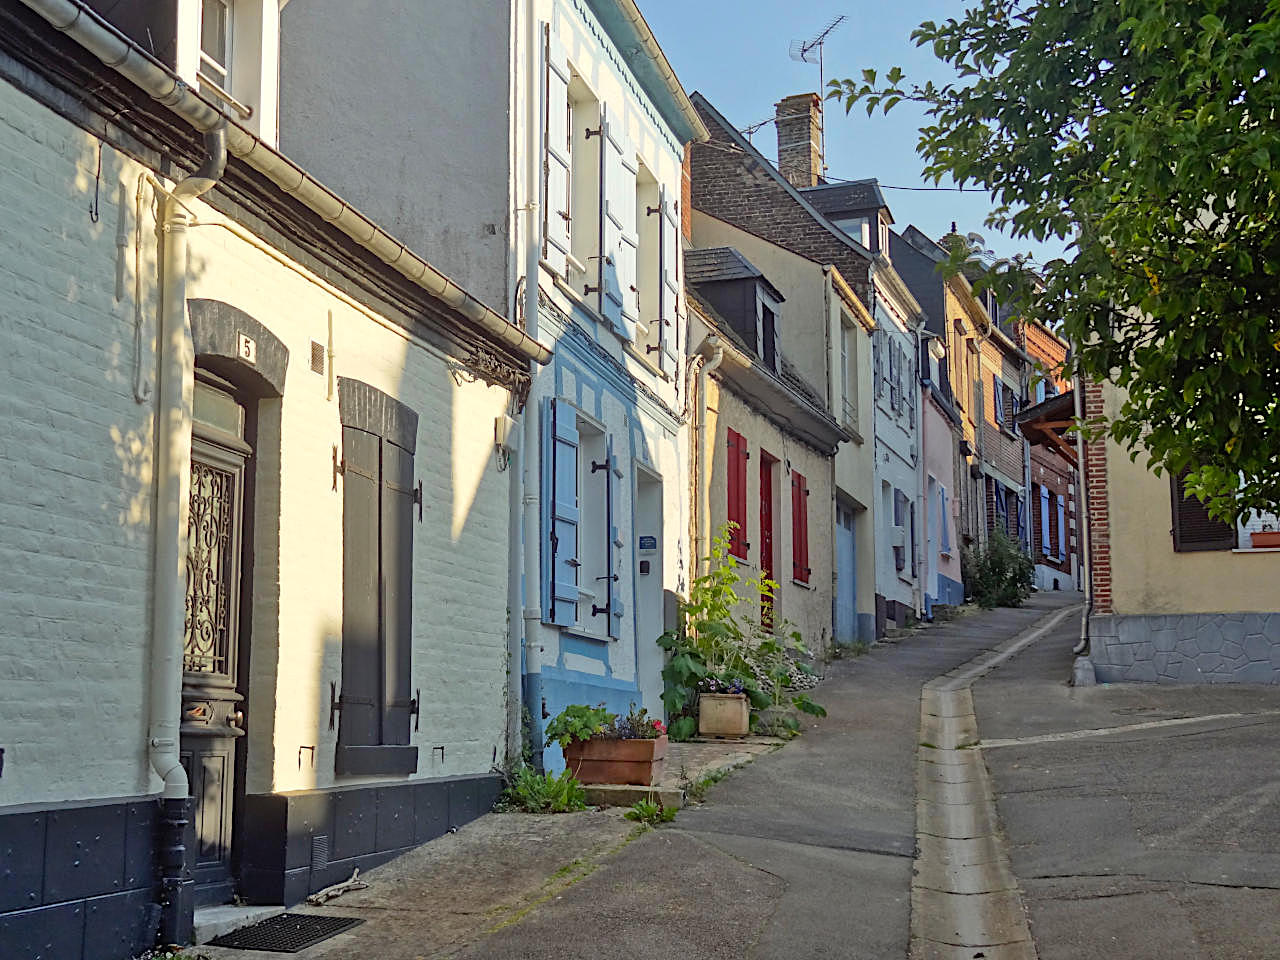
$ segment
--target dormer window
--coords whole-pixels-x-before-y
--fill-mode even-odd
[[[231,87],[230,73],[232,29],[231,20],[232,12],[228,0],[202,0],[200,40],[200,71],[202,78],[210,80],[224,91],[230,92]]]
[[[889,225],[882,216],[878,220],[878,252],[882,254],[886,259],[889,257]]]
[[[778,314],[779,304],[758,285],[757,290],[757,319],[756,336],[757,352],[766,367],[774,373],[778,373]]]

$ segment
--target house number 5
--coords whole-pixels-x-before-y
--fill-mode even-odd
[[[256,365],[256,341],[242,333],[237,333],[237,346],[238,356],[247,363]]]

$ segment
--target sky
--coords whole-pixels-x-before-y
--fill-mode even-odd
[[[828,38],[824,53],[826,79],[860,77],[863,68],[873,67],[882,75],[890,66],[901,66],[910,80],[945,82],[955,78],[948,66],[935,59],[929,47],[917,49],[909,35],[923,20],[942,20],[958,14],[958,0],[700,0],[638,0],[643,13],[687,92],[699,91],[738,129],[772,117],[776,101],[791,94],[818,91],[819,66],[792,61],[789,51],[792,40],[809,40],[841,13],[848,17]],[[933,187],[921,174],[923,162],[916,153],[920,127],[926,120],[923,108],[904,102],[887,115],[868,116],[860,104],[846,115],[842,105],[827,102],[825,154],[829,177],[846,179],[877,178],[883,187]],[[985,192],[884,189],[899,233],[912,223],[935,240],[948,232],[954,220],[962,234],[978,232],[999,257],[1030,251],[1040,260],[1061,255],[1061,249],[1003,237],[983,224],[993,205]],[[752,143],[767,159],[776,160],[776,131],[768,122],[752,136]]]

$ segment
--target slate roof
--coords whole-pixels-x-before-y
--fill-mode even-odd
[[[832,184],[826,184],[802,189],[801,194],[818,210],[825,215],[860,210],[887,208],[888,205],[875,177],[862,180]]]
[[[689,283],[697,284],[744,279],[758,279],[764,282],[774,297],[780,302],[785,299],[763,273],[733,247],[713,247],[709,248],[693,248],[685,251],[685,278]]]

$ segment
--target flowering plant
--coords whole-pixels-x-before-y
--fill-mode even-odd
[[[632,702],[628,713],[624,716],[615,717],[600,735],[606,739],[655,739],[665,734],[667,730],[661,720],[649,717],[644,707],[637,709],[636,704]]]
[[[732,677],[724,678],[713,676],[709,676],[702,679],[698,685],[698,691],[705,693],[736,694],[745,694],[745,684],[741,677]]]

